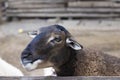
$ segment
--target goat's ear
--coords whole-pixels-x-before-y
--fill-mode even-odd
[[[38,35],[38,31],[30,31],[26,33],[29,35],[27,36],[30,36],[32,38],[36,37]]]
[[[70,38],[67,38],[66,41],[67,45],[73,49],[76,50],[80,50],[84,47],[83,46],[79,44],[79,43],[74,40]]]

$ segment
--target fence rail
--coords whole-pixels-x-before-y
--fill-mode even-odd
[[[7,0],[8,8],[7,6],[6,12],[6,16],[9,17],[68,17],[68,18],[70,17],[89,18],[87,17],[92,18],[120,18],[120,0]]]
[[[0,77],[0,80],[120,80],[120,77],[114,77],[116,76],[112,77],[114,76],[109,77],[111,76],[107,77],[101,77],[103,76],[99,77],[92,77],[94,76],[90,77],[85,77],[83,76],[79,77],[81,76],[77,77],[53,77],[47,76],[49,77]]]

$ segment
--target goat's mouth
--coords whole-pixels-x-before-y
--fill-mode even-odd
[[[26,61],[22,61],[22,64],[25,69],[29,71],[31,71],[37,69],[43,68],[52,67],[52,63],[48,62],[38,59],[39,60],[37,60],[33,62]]]
[[[43,60],[37,59],[39,60],[37,60],[33,62],[28,61],[30,60],[23,60],[22,63],[23,66],[26,70],[30,71],[35,69],[39,66],[38,65],[43,63]]]

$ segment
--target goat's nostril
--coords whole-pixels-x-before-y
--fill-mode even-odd
[[[29,51],[25,51],[27,50],[23,51],[21,56],[22,58],[26,58],[32,56],[32,53]]]
[[[21,56],[24,58],[26,58],[32,55],[30,53],[26,53]]]
[[[24,65],[28,63],[32,63],[33,56],[31,52],[31,51],[28,50],[24,50],[21,55],[21,58],[22,62]]]

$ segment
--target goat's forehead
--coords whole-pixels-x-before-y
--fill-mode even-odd
[[[61,35],[61,31],[60,31],[56,29],[46,29],[48,30],[41,31],[39,35],[39,36],[44,37],[48,38],[47,37],[49,38],[50,36]]]
[[[56,33],[55,31],[44,31],[46,32],[42,32],[35,37],[34,40],[35,41],[43,41],[44,39],[44,41],[50,38],[51,37],[55,37]],[[57,35],[58,35],[58,34],[57,33]]]
[[[36,38],[40,39],[44,39],[45,40],[50,39],[48,41],[54,38],[55,37],[60,35],[61,36],[65,35],[64,36],[66,35],[62,33],[64,32],[62,31],[57,28],[53,26],[54,27],[44,27],[40,28],[40,33],[36,36],[39,36]]]
[[[54,26],[49,26],[51,27],[44,27],[40,28],[40,32],[47,32],[58,31],[59,29],[58,28]]]

